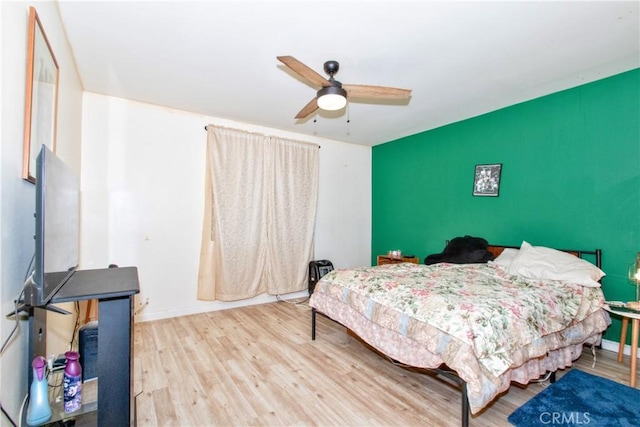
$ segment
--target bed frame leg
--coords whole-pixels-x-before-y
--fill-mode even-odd
[[[555,383],[556,381],[556,371],[552,372],[551,371],[550,379],[550,383]]]
[[[315,340],[316,338],[316,309],[314,308],[312,308],[312,312],[311,321],[312,319],[311,336],[312,340]]]
[[[469,406],[467,392],[467,383],[463,381],[461,388],[462,393],[461,394],[462,401],[461,402],[461,411],[462,409],[461,418],[461,423],[462,427],[469,427]]]

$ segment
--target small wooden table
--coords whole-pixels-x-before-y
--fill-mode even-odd
[[[622,317],[622,325],[618,356],[617,362],[622,363],[624,354],[624,349],[626,338],[629,319],[632,319],[632,330],[630,370],[630,387],[636,387],[637,360],[638,342],[640,331],[640,312],[628,310],[624,311],[615,307],[610,307],[609,305],[605,305],[605,309],[611,313],[618,315]]]
[[[390,264],[400,263],[407,262],[412,263],[419,264],[419,258],[414,256],[412,257],[393,257],[386,255],[377,255],[377,265]]]

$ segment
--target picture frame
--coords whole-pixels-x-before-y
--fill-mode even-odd
[[[59,69],[57,61],[35,8],[30,6],[29,13],[26,82],[24,139],[23,146],[23,162],[22,179],[35,184],[35,166],[36,158],[43,143],[55,152],[57,125],[57,108],[59,73]]]
[[[502,163],[497,163],[495,164],[484,164],[476,165],[475,168],[473,188],[473,196],[487,196],[496,197],[499,195],[499,191],[501,179],[501,175]]]

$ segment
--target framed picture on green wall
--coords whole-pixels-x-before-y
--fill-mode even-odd
[[[474,178],[473,193],[474,196],[492,196],[497,197],[499,194],[500,181],[502,164],[485,164],[481,165],[476,165]]]

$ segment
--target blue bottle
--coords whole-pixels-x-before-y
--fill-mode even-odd
[[[81,408],[82,400],[82,376],[82,369],[78,360],[80,357],[79,352],[69,351],[65,353],[66,363],[64,373],[63,385],[64,401],[64,412],[67,413],[75,412]]]
[[[43,356],[38,356],[32,361],[33,379],[30,388],[29,404],[27,412],[27,422],[29,426],[36,426],[44,423],[51,418],[52,413],[48,397],[48,382],[45,374],[46,360]]]

